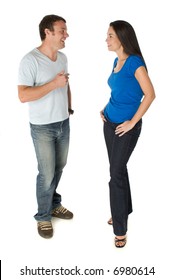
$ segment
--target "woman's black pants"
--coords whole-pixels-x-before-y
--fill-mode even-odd
[[[130,188],[127,166],[128,161],[137,143],[141,131],[142,123],[141,119],[134,127],[134,128],[129,131],[122,136],[115,135],[115,129],[119,124],[108,122],[110,121],[104,122],[104,135],[108,154],[110,166],[110,180],[109,184],[110,194],[110,205],[113,222],[113,227],[115,235],[120,236],[126,234],[127,230],[127,226],[128,216],[132,211],[132,204]]]

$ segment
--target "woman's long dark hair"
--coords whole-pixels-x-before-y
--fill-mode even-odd
[[[122,20],[116,20],[118,21],[111,22],[110,25],[114,30],[123,47],[125,53],[129,55],[137,55],[141,57],[146,65],[146,64],[141,51],[137,38],[136,34],[133,27],[127,22]]]

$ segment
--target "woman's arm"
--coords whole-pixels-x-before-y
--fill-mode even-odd
[[[106,122],[106,120],[104,114],[104,110],[106,106],[100,111],[100,116],[103,121]]]
[[[151,81],[145,68],[145,67],[142,66],[138,68],[135,73],[135,76],[144,94],[144,97],[136,113],[131,120],[126,121],[117,127],[115,133],[120,135],[121,136],[133,128],[137,122],[141,119],[148,109],[155,98],[155,92]]]

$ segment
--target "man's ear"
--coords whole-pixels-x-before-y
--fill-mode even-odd
[[[50,35],[51,31],[50,30],[46,28],[44,31],[45,33],[45,35]]]

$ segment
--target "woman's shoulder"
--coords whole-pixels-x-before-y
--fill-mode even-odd
[[[128,59],[131,63],[135,62],[133,63],[143,63],[144,65],[144,61],[142,57],[138,55],[130,55],[128,58]]]
[[[137,69],[138,68],[141,66],[145,66],[145,62],[144,62],[143,58],[138,55],[130,55],[128,58],[128,63],[129,71],[134,74],[134,73]]]

